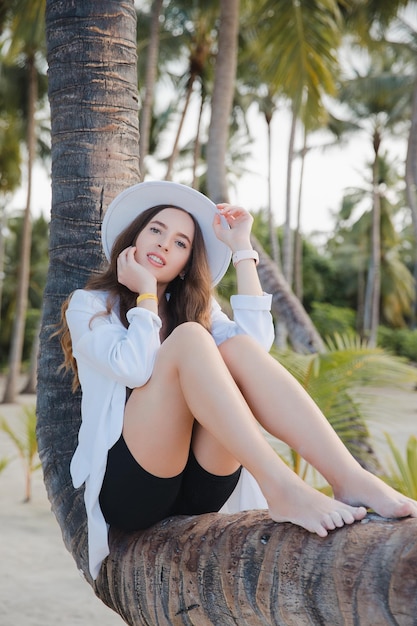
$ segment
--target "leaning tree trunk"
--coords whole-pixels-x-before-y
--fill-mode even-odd
[[[417,611],[416,566],[416,521],[359,523],[331,534],[323,540],[289,524],[274,524],[264,512],[249,512],[228,516],[219,514],[169,519],[144,532],[110,535],[110,552],[94,584],[88,572],[86,517],[82,489],[73,490],[68,467],[75,447],[80,421],[80,397],[71,393],[70,381],[57,371],[62,358],[57,340],[52,336],[62,300],[74,289],[82,285],[89,271],[102,261],[98,230],[104,210],[111,198],[125,186],[138,179],[137,154],[137,104],[135,56],[135,16],[133,2],[96,1],[47,0],[47,26],[52,134],[52,206],[49,274],[45,291],[38,382],[38,442],[49,499],[62,531],[65,544],[99,597],[131,625],[186,624],[225,626],[232,625],[249,626],[277,624],[379,625],[398,624],[411,626]]]
[[[59,320],[61,304],[74,289],[84,286],[88,275],[102,263],[102,255],[99,230],[105,209],[113,197],[127,186],[139,180],[138,155],[138,103],[136,61],[136,16],[133,0],[118,1],[110,0],[97,1],[47,0],[46,15],[52,136],[52,205],[50,231],[50,264],[44,298],[38,374],[37,436],[47,492],[67,546],[81,569],[86,569],[87,549],[86,521],[82,490],[74,490],[70,481],[69,463],[75,448],[80,421],[80,396],[71,394],[71,381],[57,370],[63,358],[57,338],[52,335]]]
[[[392,625],[415,626],[417,611],[417,519],[394,521],[374,517],[336,531],[324,539],[289,524],[274,524],[266,513],[258,511],[224,516],[217,514],[171,519],[161,523],[148,531],[111,535],[111,556],[105,561],[94,589],[107,605],[119,612],[127,624],[134,626],[237,626],[387,626]]]

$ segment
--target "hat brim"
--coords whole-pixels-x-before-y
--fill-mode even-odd
[[[133,185],[122,192],[111,202],[104,216],[101,233],[103,249],[107,259],[109,259],[114,242],[118,235],[137,217],[144,211],[152,207],[164,204],[182,208],[196,219],[201,229],[206,249],[213,285],[218,284],[226,272],[231,260],[231,250],[216,237],[213,227],[214,216],[218,213],[216,205],[208,198],[201,193],[187,186],[169,181],[148,181]],[[229,228],[226,220],[222,217],[223,226]]]

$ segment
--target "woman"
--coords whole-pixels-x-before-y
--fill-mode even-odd
[[[274,336],[270,311],[271,297],[262,292],[256,269],[257,255],[250,243],[252,218],[245,209],[225,204],[216,206],[203,195],[187,187],[169,182],[146,182],[131,187],[117,197],[110,206],[103,221],[102,241],[110,265],[68,300],[62,338],[67,367],[72,367],[82,387],[82,420],[78,446],[70,466],[75,488],[85,483],[85,500],[88,519],[90,572],[95,579],[108,552],[107,531],[109,525],[129,530],[144,529],[169,516],[267,507],[273,521],[289,521],[323,537],[336,528],[364,518],[368,506],[384,517],[417,516],[417,502],[404,497],[361,468],[348,452],[310,397],[268,352]],[[286,466],[264,438],[258,424],[297,451],[323,475],[332,487],[336,499],[330,498],[311,488]],[[232,256],[237,276],[238,294],[230,299],[235,319],[229,320],[212,297],[212,287],[223,277]]]

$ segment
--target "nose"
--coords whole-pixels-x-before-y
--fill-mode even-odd
[[[158,247],[162,249],[167,252],[168,252],[168,243],[165,239],[164,241],[158,243]]]

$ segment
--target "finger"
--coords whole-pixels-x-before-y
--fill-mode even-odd
[[[215,232],[216,236],[218,236],[221,232],[223,229],[223,227],[221,223],[221,218],[220,214],[215,214],[213,221],[213,229]]]

